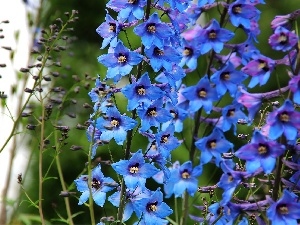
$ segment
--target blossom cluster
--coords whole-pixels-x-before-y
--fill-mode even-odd
[[[186,209],[181,214],[201,224],[247,224],[254,220],[263,225],[266,217],[274,224],[296,224],[300,216],[300,202],[295,192],[300,189],[299,174],[300,153],[297,142],[300,125],[300,114],[295,104],[300,104],[299,73],[299,54],[297,49],[299,37],[293,29],[293,23],[299,15],[299,11],[283,16],[277,16],[272,22],[273,33],[269,39],[269,47],[287,54],[282,58],[276,59],[265,56],[256,47],[257,37],[260,33],[259,24],[260,14],[257,5],[266,3],[262,0],[242,0],[230,1],[198,0],[197,4],[188,0],[110,0],[105,6],[117,14],[117,19],[113,18],[107,10],[105,21],[95,30],[103,39],[102,48],[108,48],[108,53],[98,57],[98,61],[108,69],[104,79],[97,78],[96,85],[89,94],[94,105],[87,134],[92,144],[91,157],[95,157],[98,146],[107,144],[114,140],[116,144],[124,146],[125,152],[125,159],[115,159],[110,167],[123,179],[117,182],[103,175],[100,165],[94,168],[90,177],[83,175],[75,180],[78,191],[83,192],[78,203],[82,204],[91,196],[96,204],[103,207],[106,199],[106,193],[115,190],[107,199],[115,206],[122,210],[120,220],[127,221],[134,213],[139,224],[166,224],[173,211],[164,201],[164,197],[169,198],[173,195],[188,204],[188,198],[198,193],[213,193],[218,189],[222,190],[221,198],[216,202],[204,200],[203,206],[196,206],[199,215],[190,215]],[[252,88],[265,85],[276,76],[275,72],[277,67],[286,67],[290,81],[287,86],[274,91],[263,93],[251,93]],[[214,165],[222,174],[218,183],[212,186],[199,186],[199,181],[206,164]],[[172,162],[172,152],[181,145],[185,145],[188,150],[189,160],[185,162]],[[148,138],[148,147],[144,149],[132,149],[131,142],[135,134]],[[197,18],[215,8],[219,9],[220,14],[200,25]],[[127,112],[120,112],[116,103],[116,94],[120,94],[127,99]],[[193,121],[193,134],[184,138],[178,134],[184,131],[185,120]],[[130,30],[141,40],[141,45],[134,49],[127,35]],[[228,28],[240,29],[246,37],[242,43],[234,43],[235,33]],[[201,74],[193,86],[187,84],[188,78],[197,70]],[[244,141],[242,147],[227,139],[229,132]],[[247,142],[248,135],[237,132],[242,126],[252,128],[251,140]],[[147,180],[152,178],[161,186],[155,190],[150,190],[147,186]],[[237,193],[244,188],[250,191],[245,200]],[[271,185],[273,190],[271,198],[262,189]],[[265,194],[257,200],[253,193],[259,190]],[[126,34],[128,44],[118,36],[122,31]],[[198,64],[201,58],[207,59],[207,65]],[[287,167],[292,175],[282,174]],[[280,102],[270,100],[280,96]],[[260,182],[261,191],[254,183]],[[223,107],[218,107],[219,102],[224,102]],[[250,194],[255,200],[254,204],[250,199]],[[289,95],[283,94],[289,90]]]

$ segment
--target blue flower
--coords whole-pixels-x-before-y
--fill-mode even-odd
[[[170,215],[173,211],[167,204],[163,202],[163,195],[162,193],[159,189],[152,193],[152,195],[148,198],[144,198],[136,202],[138,209],[143,213],[142,219],[141,220],[142,224],[144,223],[148,225],[164,225],[168,223],[168,222],[165,218]]]
[[[234,128],[234,132],[236,135],[237,124],[239,120],[243,120],[247,122],[248,118],[241,110],[242,105],[239,103],[235,102],[231,105],[228,105],[223,108],[222,111],[222,116],[219,120],[217,124],[217,127],[221,128],[223,132],[225,132],[229,130],[233,125]]]
[[[250,21],[254,19],[255,20],[257,20],[259,16],[260,12],[251,4],[247,3],[246,0],[237,0],[229,5],[229,10],[230,20],[233,25],[237,27],[240,25],[247,29],[250,29]]]
[[[182,92],[182,94],[188,101],[189,99],[189,109],[191,112],[195,112],[201,108],[202,106],[206,112],[206,113],[210,113],[211,110],[213,106],[213,101],[219,100],[218,99],[217,93],[215,89],[216,88],[211,87],[211,85],[207,76],[205,76],[194,86],[189,87],[185,88]]]
[[[119,174],[123,176],[124,176],[124,180],[127,187],[130,188],[137,188],[135,187],[140,186],[144,187],[145,186],[146,178],[150,178],[151,177],[159,171],[156,167],[151,164],[147,163],[145,163],[144,157],[140,150],[139,152],[134,153],[130,159],[128,160],[121,160],[118,162],[112,164],[113,169]]]
[[[238,85],[240,85],[247,77],[247,75],[240,71],[235,70],[235,69],[234,65],[230,62],[229,62],[224,65],[222,69],[214,73],[211,77],[211,81],[216,84],[216,90],[219,96],[223,96],[226,92],[228,90],[232,98],[236,95],[238,89]]]
[[[129,117],[120,114],[120,112],[114,107],[110,107],[107,111],[105,117],[101,117],[96,120],[96,128],[100,131],[102,132],[100,138],[101,140],[106,141],[110,141],[113,137],[118,145],[122,145],[126,138],[127,132],[129,130],[133,129],[137,124],[137,122]]]
[[[139,36],[141,37],[143,45],[148,49],[149,48],[153,45],[159,48],[163,48],[164,44],[164,40],[165,40],[173,35],[174,33],[170,27],[166,24],[161,22],[159,18],[157,13],[153,13],[146,22],[143,23],[139,25],[134,28],[134,32]]]
[[[130,111],[136,108],[142,103],[146,107],[150,105],[152,100],[155,100],[162,97],[164,93],[163,92],[160,88],[153,85],[152,86],[151,82],[147,72],[137,81],[134,81],[130,84],[126,86],[122,89],[122,93],[128,98],[128,103],[127,107],[128,111]]]
[[[201,157],[200,159],[201,163],[205,164],[211,161],[212,157],[215,157],[216,163],[217,166],[222,159],[221,154],[226,152],[230,149],[233,148],[233,144],[226,140],[223,133],[219,128],[215,128],[212,133],[208,136],[202,138],[195,142],[196,147],[201,151]]]
[[[128,22],[131,22],[136,19],[140,20],[143,18],[144,14],[144,9],[143,9],[146,4],[146,0],[133,0],[129,1],[119,0],[110,0],[106,5],[107,7],[112,9],[117,12],[119,12],[118,16],[123,22],[127,20],[128,18]]]
[[[179,65],[182,66],[187,65],[188,68],[192,70],[195,70],[197,67],[197,60],[200,55],[201,55],[200,46],[197,39],[196,38],[189,41],[188,41],[184,39],[182,49],[181,47],[183,57]]]
[[[117,36],[118,34],[122,28],[122,26],[107,13],[105,19],[106,21],[101,24],[96,30],[96,32],[105,40],[103,40],[101,49],[105,48],[109,43],[111,47],[115,47],[117,43]]]
[[[144,107],[140,106],[137,110],[138,116],[140,117],[141,121],[141,129],[140,127],[141,132],[147,131],[151,126],[160,127],[160,123],[163,123],[168,121],[172,119],[172,117],[168,111],[162,107],[163,105],[162,99],[156,99],[150,106],[146,107]]]
[[[297,219],[300,219],[300,204],[297,199],[298,199],[298,196],[293,193],[292,193],[285,189],[284,188],[282,197],[276,202],[274,203],[268,208],[267,213],[267,217],[272,221],[272,225],[283,225],[281,224],[297,225]]]
[[[172,69],[173,63],[179,63],[181,59],[181,57],[177,50],[176,50],[172,47],[168,46],[164,46],[161,48],[159,48],[154,45],[153,44],[150,48],[145,50],[145,55],[149,58],[151,67],[152,67],[155,72],[157,72],[162,68],[163,68],[167,71],[171,71]]]
[[[246,171],[250,173],[254,173],[259,167],[262,167],[264,172],[268,174],[272,172],[275,166],[277,157],[281,155],[285,152],[285,146],[279,144],[275,141],[269,140],[258,131],[255,131],[252,138],[250,143],[245,145],[238,150],[235,154],[240,159],[246,160]]]
[[[106,78],[113,78],[119,76],[117,75],[124,76],[130,73],[133,67],[133,66],[138,64],[142,61],[143,57],[143,56],[135,52],[132,52],[121,43],[123,42],[118,42],[115,48],[113,53],[109,53],[98,57],[98,61],[108,67]]]
[[[101,166],[100,164],[92,170],[91,179],[91,184],[89,185],[88,182],[88,176],[86,175],[82,175],[77,179],[74,181],[76,185],[78,191],[82,192],[81,196],[80,196],[78,205],[81,205],[87,201],[90,195],[89,187],[90,185],[91,188],[92,196],[96,204],[102,207],[103,207],[104,204],[106,199],[106,192],[107,192],[113,189],[116,185],[116,184],[112,178],[108,177],[104,177],[103,173],[101,171]]]
[[[205,54],[206,53],[212,49],[217,53],[220,53],[223,48],[225,42],[229,41],[234,35],[234,33],[228,30],[221,28],[220,27],[219,23],[214,19],[213,19],[210,24],[209,26],[204,29],[200,30],[200,34],[197,38],[198,42],[199,40],[201,54]]]
[[[201,175],[202,173],[202,165],[196,166],[193,170],[191,161],[188,161],[183,164],[176,170],[172,170],[171,179],[170,177],[170,182],[174,183],[173,190],[175,197],[179,197],[183,195],[186,190],[189,194],[189,195],[193,196],[197,190],[198,186],[198,181],[197,177]]]

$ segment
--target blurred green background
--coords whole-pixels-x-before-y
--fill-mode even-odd
[[[87,160],[88,143],[85,132],[75,129],[77,123],[84,124],[88,119],[93,110],[82,107],[84,103],[92,104],[88,96],[88,92],[94,85],[94,81],[85,77],[89,76],[95,79],[99,74],[103,79],[106,71],[105,67],[97,62],[97,56],[107,53],[107,49],[100,50],[102,39],[94,30],[104,21],[106,1],[96,0],[83,1],[79,0],[52,0],[45,2],[41,23],[45,28],[58,18],[64,18],[64,12],[69,12],[74,9],[78,11],[79,21],[73,24],[74,30],[71,35],[76,37],[68,50],[59,57],[63,67],[56,69],[62,75],[55,80],[55,86],[60,86],[71,93],[67,99],[76,99],[77,104],[73,104],[69,100],[59,109],[55,106],[51,117],[55,118],[59,111],[61,115],[60,120],[62,124],[70,126],[69,138],[65,142],[66,144],[62,147],[60,156],[65,180],[71,191],[77,192],[73,182],[80,173],[86,174],[85,167]],[[299,2],[286,0],[266,0],[266,5],[257,6],[262,12],[260,21],[261,33],[258,38],[259,42],[257,46],[261,53],[274,59],[282,58],[283,54],[273,51],[268,44],[268,38],[272,33],[270,22],[275,16],[287,14],[299,8]],[[56,166],[54,165],[50,168],[48,177],[54,177],[44,182],[43,206],[46,219],[54,224],[61,224],[60,220],[52,220],[59,218],[59,214],[66,219],[64,200],[59,194],[62,189],[59,181]],[[25,188],[32,199],[38,199],[38,168],[37,164],[38,142],[34,137],[38,134],[32,131],[33,138],[28,144],[28,149],[36,149],[29,167],[29,171],[24,180]],[[89,224],[89,212],[87,207],[77,205],[80,192],[70,198],[72,214],[83,212],[74,218],[75,224]],[[108,149],[113,153],[113,157],[116,161],[123,156],[122,147],[113,144],[101,147],[97,150],[96,163],[100,156],[102,160],[111,160]],[[38,215],[38,211],[26,202],[22,202],[14,215],[12,224],[22,224],[26,222],[24,215]],[[213,185],[219,180],[218,176],[212,179],[212,173],[216,172],[216,176],[221,174],[213,166],[205,166],[199,185]],[[117,210],[108,201],[103,208],[95,206],[96,220],[99,221],[102,216],[116,216]],[[190,84],[195,84],[199,78],[199,73],[206,69],[205,60],[199,58],[199,69],[194,73],[187,76],[186,81]],[[50,142],[44,154],[44,170],[50,166],[54,155],[51,146],[55,144],[51,137]],[[182,163],[188,160],[187,149],[183,146],[174,151],[173,160],[178,160]],[[177,137],[190,140],[193,121],[187,120],[183,134]],[[280,67],[277,72],[280,85],[284,86],[287,82],[287,74]],[[136,139],[132,149],[145,148],[148,143],[146,138]],[[254,89],[253,91],[261,91],[272,88],[273,90],[278,87],[275,78],[268,87]],[[116,178],[109,166],[102,165],[104,175]],[[227,137],[238,146],[244,143],[232,135]],[[82,146],[83,150],[75,151],[69,150],[72,145]],[[45,133],[49,134],[54,130],[50,122]],[[79,92],[75,94],[74,87],[75,82],[81,87]],[[251,129],[242,127],[242,133],[249,133]],[[124,109],[126,102],[118,101],[120,107]],[[69,118],[68,113],[75,113],[77,118]],[[73,74],[77,76],[81,81],[75,81]],[[37,104],[35,112],[38,116],[39,110]],[[22,192],[22,200],[27,199]],[[197,194],[198,202],[202,197]],[[154,182],[150,181],[150,185],[154,187]],[[24,124],[29,122],[24,118]],[[133,224],[132,220],[126,224]],[[192,214],[197,215],[196,210]],[[139,46],[135,42],[134,46]]]

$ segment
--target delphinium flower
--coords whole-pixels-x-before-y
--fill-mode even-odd
[[[142,44],[147,48],[149,48],[153,45],[159,48],[163,48],[164,44],[164,40],[165,40],[174,35],[174,33],[170,27],[165,23],[161,22],[157,13],[153,13],[146,22],[143,23],[139,25],[134,28],[134,32],[139,36],[140,36],[142,40]]]
[[[142,217],[141,222],[148,225],[164,225],[168,223],[168,222],[165,218],[170,215],[173,211],[167,204],[163,202],[163,196],[162,192],[158,189],[149,196],[149,198],[144,198],[136,202],[137,206],[137,207],[142,213]]]
[[[154,45],[153,44],[150,48],[145,50],[145,53],[149,60],[150,60],[150,64],[154,72],[158,72],[161,68],[163,68],[167,71],[171,71],[172,69],[173,63],[177,64],[181,61],[181,56],[178,51],[174,48],[170,46],[164,46],[161,48],[159,48]]]
[[[213,106],[213,101],[219,100],[218,99],[216,89],[212,87],[207,76],[207,75],[202,78],[199,81],[196,85],[189,87],[185,88],[182,92],[182,94],[188,101],[189,99],[189,108],[188,106],[189,111],[194,112],[198,110],[203,107],[206,112],[206,113],[210,113],[211,110]]]
[[[177,88],[177,86],[181,84],[182,80],[186,75],[186,74],[183,68],[173,63],[172,68],[170,71],[165,70],[158,75],[156,76],[155,80],[158,82],[162,83],[166,83],[175,88],[176,90]]]
[[[187,118],[188,114],[186,110],[179,108],[181,107],[175,106],[169,102],[167,102],[166,105],[165,109],[169,111],[172,117],[172,120],[170,120],[162,124],[162,130],[164,130],[171,124],[175,125],[174,126],[174,131],[177,132],[181,132],[183,129],[183,121]]]
[[[101,82],[101,81],[98,77],[95,82],[95,87],[91,89],[91,90],[88,94],[90,97],[92,102],[97,103],[98,101],[101,105],[101,102],[104,100],[102,99],[107,99],[111,96],[112,92],[111,92],[109,87],[105,82]]]
[[[283,27],[280,26],[276,28],[273,35],[271,35],[269,39],[269,43],[273,49],[278,50],[285,51],[283,52],[288,51],[294,47],[297,43],[298,41],[298,37],[294,32],[290,31]]]
[[[258,84],[260,84],[260,86],[265,85],[269,79],[271,73],[275,67],[275,61],[267,57],[261,55],[257,55],[255,54],[252,56],[253,60],[249,62],[246,66],[242,68],[242,72],[243,72],[251,76],[252,78],[248,86],[248,87],[252,88],[256,86]]]
[[[248,38],[245,42],[240,44],[234,45],[233,46],[233,50],[237,52],[238,56],[242,57],[241,58],[241,61],[243,65],[245,65],[250,61],[254,54],[255,55],[259,55],[260,53],[260,52],[255,46],[253,43],[253,40],[250,38]]]
[[[105,19],[106,21],[101,24],[96,30],[97,33],[104,39],[102,43],[101,49],[105,48],[109,43],[111,47],[115,47],[117,43],[117,36],[121,29],[122,29],[122,26],[118,21],[114,20],[107,12]]]
[[[218,187],[222,188],[224,191],[222,195],[222,200],[220,201],[220,205],[222,206],[228,204],[236,188],[241,182],[244,178],[249,177],[249,173],[242,171],[237,171],[233,169],[235,166],[232,160],[224,160],[220,162],[220,163],[223,173],[221,177],[219,182],[217,183]]]
[[[296,75],[298,76],[294,76],[290,79],[289,84],[290,89],[293,94],[293,101],[298,104],[300,104],[300,75]]]
[[[150,105],[152,100],[155,100],[162,97],[164,93],[163,92],[160,88],[153,85],[151,83],[148,73],[144,73],[138,81],[133,80],[132,84],[129,84],[122,88],[122,93],[127,97],[128,101],[127,110],[130,111],[136,108],[141,104],[143,103],[143,106],[146,107]]]
[[[124,76],[130,73],[133,67],[133,66],[138,64],[142,61],[143,57],[143,56],[135,52],[130,51],[129,49],[124,46],[122,42],[118,42],[112,53],[105,54],[98,57],[98,61],[107,67],[108,67],[108,72],[107,70],[106,78],[113,78],[119,75]]]
[[[284,134],[287,140],[291,140],[292,141],[296,139],[298,132],[300,128],[300,113],[296,111],[295,110],[293,104],[290,100],[286,100],[283,105],[279,108],[275,110],[268,115],[265,128],[267,129],[268,136],[269,138],[274,140],[278,138],[283,134]]]
[[[127,188],[136,188],[136,186],[140,186],[144,187],[145,185],[146,179],[151,177],[159,171],[156,167],[149,163],[145,163],[144,157],[141,151],[137,151],[137,152],[133,154],[129,160],[121,160],[118,162],[112,164],[112,167],[116,172],[124,177],[125,185],[126,183]]]
[[[300,219],[300,208],[299,197],[295,194],[291,192],[284,188],[282,197],[276,202],[275,202],[268,208],[267,212],[267,216],[270,221],[272,221],[272,225],[283,225],[281,224],[297,225],[297,219]]]
[[[214,73],[211,77],[211,81],[216,84],[216,90],[220,98],[221,95],[222,96],[226,93],[227,89],[232,97],[234,97],[235,96],[238,89],[238,85],[240,85],[247,77],[247,75],[240,71],[236,70],[235,69],[234,65],[228,61],[221,69]]]
[[[237,217],[238,217],[239,213],[234,207],[230,207],[226,205],[221,205],[219,204],[221,203],[218,202],[214,203],[208,207],[208,212],[210,213],[207,213],[206,220],[209,224],[216,222],[216,224],[228,224],[226,225],[233,224],[233,223]]]
[[[122,221],[124,222],[128,220],[131,216],[134,211],[140,218],[141,212],[137,209],[136,202],[139,200],[143,198],[147,198],[149,197],[151,193],[147,188],[141,186],[137,186],[133,188],[127,188],[125,194],[126,200],[125,198],[126,203],[124,209],[124,211]],[[119,207],[121,199],[121,192],[120,190],[108,197],[108,201],[112,203],[115,207]]]
[[[197,166],[193,168],[192,163],[191,161],[188,161],[184,163],[177,169],[173,169],[171,172],[170,182],[173,184],[173,188],[172,192],[174,193],[175,197],[182,197],[186,190],[189,195],[193,196],[197,190],[198,186],[198,179],[197,179],[202,173],[202,165]]]
[[[248,117],[251,122],[255,117],[255,115],[259,109],[262,104],[262,95],[260,94],[252,94],[247,92],[247,91],[240,87],[237,96],[237,102],[241,104],[247,108],[248,112]]]
[[[167,158],[171,157],[170,156],[171,151],[177,148],[180,144],[179,140],[174,136],[174,125],[172,124],[164,130],[154,135],[156,140],[157,146],[163,157]]]
[[[251,142],[243,146],[236,152],[235,151],[235,156],[243,160],[246,160],[246,171],[250,173],[254,173],[258,168],[262,167],[264,172],[268,174],[272,172],[275,166],[277,157],[281,155],[285,152],[285,146],[280,144],[275,141],[269,140],[258,131],[256,130],[253,135]]]
[[[85,203],[88,199],[90,195],[90,189],[91,187],[92,196],[96,204],[102,207],[103,207],[104,204],[106,199],[106,193],[114,188],[116,185],[115,181],[112,178],[108,177],[104,177],[103,173],[101,171],[101,166],[99,163],[99,165],[95,167],[92,171],[91,176],[91,183],[89,186],[88,181],[89,180],[87,175],[82,175],[77,179],[74,181],[76,185],[78,191],[82,192],[82,193],[79,199],[79,205]]]
[[[113,137],[118,145],[122,145],[126,138],[127,132],[129,130],[133,129],[137,124],[137,122],[129,117],[120,114],[120,113],[117,108],[113,107],[109,107],[105,115],[105,117],[99,117],[96,121],[96,128],[100,131],[102,132],[100,138],[101,140],[106,141],[110,141]]]
[[[183,39],[183,43],[181,48],[180,46],[180,48],[182,52],[182,57],[183,55],[181,62],[180,61],[179,65],[182,66],[186,65],[189,69],[194,70],[197,68],[197,60],[198,58],[201,54],[200,50],[200,46],[197,42],[199,41],[195,38],[194,40],[188,41]]]
[[[137,113],[141,120],[141,126],[140,131],[147,131],[150,127],[154,126],[155,127],[160,127],[160,124],[168,121],[172,119],[172,117],[170,113],[164,108],[163,107],[163,100],[161,99],[156,99],[152,104],[147,107],[145,107],[141,106],[137,108]]]
[[[199,35],[197,39],[200,45],[200,50],[202,55],[206,53],[212,49],[217,53],[220,53],[223,48],[225,42],[229,41],[234,35],[234,33],[230,31],[220,27],[219,23],[214,19],[213,19],[209,25],[209,26],[201,30],[200,29]]]
[[[222,158],[221,154],[227,152],[232,148],[233,148],[233,144],[226,140],[223,133],[219,128],[215,128],[212,133],[208,136],[200,139],[195,142],[196,147],[201,151],[201,155],[200,159],[201,163],[205,164],[211,161],[212,157],[213,158],[214,156],[216,165],[218,166]]]
[[[291,23],[290,24],[291,20],[291,14],[286,14],[288,15],[283,15],[275,16],[275,17],[271,22],[271,28],[275,30],[277,27],[282,26],[280,27],[285,27],[286,29],[290,29]]]
[[[237,0],[229,5],[229,7],[228,11],[230,16],[230,20],[233,25],[237,27],[241,25],[245,28],[248,29],[250,28],[250,21],[253,19],[257,20],[260,13],[252,4],[248,4],[247,5],[246,0]]]
[[[144,9],[143,9],[146,4],[146,0],[130,0],[126,1],[122,0],[110,0],[106,5],[107,7],[112,9],[117,12],[119,12],[118,15],[118,16],[123,22],[127,20],[129,21],[127,22],[131,22],[136,19],[140,20],[143,18],[144,14]]]
[[[242,104],[235,102],[231,105],[228,105],[222,108],[222,115],[219,120],[217,124],[217,128],[218,126],[224,132],[228,131],[233,125],[234,130],[233,130],[236,135],[237,122],[241,120],[246,121],[248,120],[248,117],[241,111]]]

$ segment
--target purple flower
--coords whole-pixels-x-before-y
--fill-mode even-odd
[[[285,51],[283,52],[288,51],[296,45],[298,41],[298,37],[295,33],[290,31],[283,27],[280,26],[276,28],[273,35],[271,35],[269,39],[269,43],[273,49],[278,50]]]
[[[300,75],[296,75],[298,76],[294,76],[290,79],[289,84],[290,89],[293,93],[293,101],[298,104],[300,104]]]
[[[253,60],[249,62],[246,66],[242,68],[242,71],[247,74],[251,76],[252,78],[248,86],[248,87],[252,88],[256,86],[257,84],[264,85],[266,84],[269,78],[271,73],[273,70],[275,66],[275,61],[267,57],[261,55],[257,55],[255,54],[252,56]]]
[[[268,129],[268,137],[274,140],[278,138],[283,134],[284,134],[287,140],[295,140],[297,136],[298,130],[299,128],[300,130],[300,113],[296,111],[295,110],[291,101],[290,100],[286,100],[282,106],[276,110],[270,113],[267,118],[267,123],[266,125]]]
[[[267,213],[267,217],[272,221],[272,225],[280,225],[282,224],[297,225],[297,219],[300,219],[300,204],[297,200],[298,196],[293,193],[292,193],[285,189],[284,188],[282,197],[276,202],[274,203],[268,208]]]
[[[276,158],[281,155],[285,152],[285,146],[279,144],[275,141],[269,140],[258,131],[254,131],[253,137],[250,143],[245,145],[238,150],[235,154],[240,159],[246,160],[246,171],[250,173],[254,173],[259,167],[262,167],[264,172],[268,174],[272,172],[275,166]]]
[[[287,15],[274,16],[276,17],[272,20],[271,25],[272,29],[275,29],[280,26],[289,29],[291,24],[290,25],[291,14],[287,14]]]

